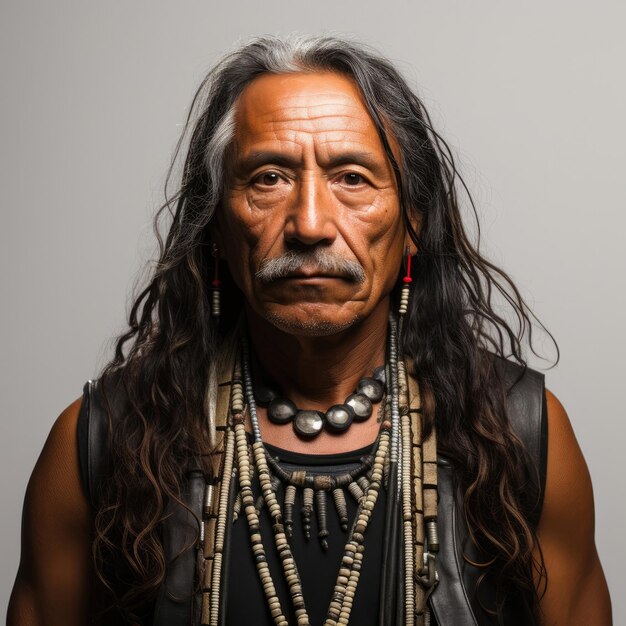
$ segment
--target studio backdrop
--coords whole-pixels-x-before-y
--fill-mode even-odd
[[[546,372],[547,384],[567,409],[591,472],[595,492],[597,545],[612,594],[615,624],[626,623],[624,582],[626,503],[623,444],[626,434],[624,353],[626,189],[625,165],[626,125],[624,2],[497,2],[321,0],[314,2],[58,2],[3,0],[1,7],[0,63],[2,67],[1,134],[0,312],[1,510],[0,620],[4,618],[19,559],[20,519],[26,483],[53,422],[111,355],[111,339],[123,329],[130,296],[155,251],[150,220],[161,202],[165,174],[192,96],[201,78],[219,57],[252,35],[326,32],[350,36],[372,45],[396,63],[422,97],[437,129],[448,141],[476,203],[481,223],[481,250],[512,276],[540,319],[554,335],[561,349],[561,363]],[[538,335],[538,346],[548,361],[529,355],[531,366],[543,369],[555,358],[550,342]],[[469,228],[477,235],[468,202],[464,202]]]

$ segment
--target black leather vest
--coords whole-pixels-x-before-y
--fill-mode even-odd
[[[439,581],[429,601],[438,626],[495,626],[499,620],[482,609],[483,605],[494,606],[493,584],[487,578],[481,586],[480,602],[473,592],[482,570],[470,565],[464,556],[473,561],[481,560],[472,544],[459,506],[460,494],[454,494],[452,467],[446,459],[438,456],[438,514],[441,546],[437,561]],[[539,519],[545,483],[547,456],[547,426],[544,375],[530,368],[523,369],[516,364],[499,359],[497,363],[508,390],[508,413],[512,427],[526,446],[534,465],[529,491],[538,494],[537,503],[529,521],[536,527]],[[148,607],[142,626],[192,626],[198,599],[194,595],[195,550],[187,550],[173,562],[155,604]],[[85,386],[78,426],[79,457],[84,488],[90,502],[104,473],[108,424],[98,393],[98,381],[89,381]],[[169,561],[196,536],[197,525],[193,516],[179,506],[169,504],[168,508],[171,515],[162,528],[164,547]],[[501,623],[507,626],[527,626],[535,623],[523,601],[512,597],[505,607]],[[201,518],[204,478],[200,472],[190,472],[184,498],[189,507]],[[179,602],[173,598],[188,598]]]

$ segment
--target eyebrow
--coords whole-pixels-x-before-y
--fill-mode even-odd
[[[245,174],[263,165],[269,164],[296,169],[301,166],[301,159],[290,156],[280,152],[272,151],[253,151],[241,159],[237,160],[235,164],[235,171],[240,174]],[[386,173],[386,168],[368,152],[364,151],[348,151],[332,156],[322,167],[330,169],[351,164],[359,165],[368,169],[378,175],[382,175]]]

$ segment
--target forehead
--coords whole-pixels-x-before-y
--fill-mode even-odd
[[[361,149],[385,152],[376,127],[366,107],[359,89],[355,82],[346,76],[331,72],[291,73],[289,74],[265,74],[257,78],[244,89],[237,103],[235,119],[235,143],[239,152],[248,148],[252,144],[280,142],[282,147],[298,149],[315,144],[315,149],[325,152],[337,150],[346,144],[358,144]]]

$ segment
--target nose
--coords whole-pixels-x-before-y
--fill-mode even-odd
[[[322,245],[331,245],[337,236],[335,220],[336,209],[326,179],[321,172],[308,172],[302,179],[288,214],[284,230],[284,236],[286,243],[296,247]]]

